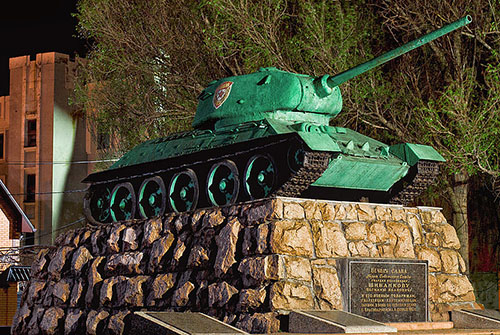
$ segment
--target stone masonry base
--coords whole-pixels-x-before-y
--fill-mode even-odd
[[[286,330],[286,316],[290,310],[307,309],[329,310],[342,308],[342,299],[335,259],[341,257],[419,259],[429,260],[429,297],[430,319],[434,321],[449,321],[448,311],[460,308],[477,308],[472,286],[465,273],[465,264],[458,252],[459,242],[455,231],[437,208],[412,208],[400,206],[282,198],[256,201],[222,208],[201,209],[191,213],[169,214],[161,218],[118,223],[74,230],[59,237],[54,248],[41,250],[32,266],[32,278],[24,294],[12,328],[15,334],[54,334],[58,333],[121,334],[127,331],[127,315],[138,310],[201,311],[249,332],[262,333]]]

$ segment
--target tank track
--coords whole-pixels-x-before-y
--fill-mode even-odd
[[[297,197],[322,175],[325,170],[327,169],[331,155],[330,153],[322,152],[304,152],[304,161],[302,167],[285,182],[275,193],[276,196]]]
[[[426,189],[432,184],[439,173],[439,163],[430,161],[419,161],[414,167],[416,171],[415,175],[411,181],[407,181],[408,185],[403,185],[403,189],[393,196],[389,201],[389,203],[394,204],[398,204],[407,205],[411,202]]]

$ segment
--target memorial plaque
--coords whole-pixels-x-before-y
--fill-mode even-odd
[[[428,294],[427,261],[415,260],[385,259],[361,259],[345,258],[337,260],[339,275],[343,297],[343,307],[346,311],[383,322],[424,322],[428,320]]]

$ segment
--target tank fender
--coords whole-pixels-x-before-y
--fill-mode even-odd
[[[305,143],[310,149],[315,151],[338,152],[342,152],[338,144],[327,132],[333,127],[315,125],[308,122],[303,122],[292,124],[281,120],[265,119],[278,134],[289,133],[296,133]]]
[[[441,162],[447,161],[432,147],[426,145],[407,143],[403,143],[395,145],[389,147],[389,152],[405,162],[411,166],[415,165],[418,161],[423,160]]]
[[[332,139],[329,135],[324,133],[308,132],[298,131],[297,133],[310,149],[316,151],[337,152],[341,152],[340,148],[336,141]]]

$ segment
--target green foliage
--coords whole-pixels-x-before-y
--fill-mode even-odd
[[[117,0],[79,0],[78,5],[79,32],[92,42],[92,48],[87,57],[87,61],[79,73],[74,103],[79,105],[93,125],[97,137],[103,134],[108,134],[114,139],[112,148],[119,151],[109,153],[115,157],[142,141],[187,129],[195,112],[196,104],[196,96],[205,83],[215,76],[221,75],[202,48],[199,19],[195,1],[178,1],[174,4],[163,0],[139,1]]]
[[[317,75],[336,74],[370,59],[374,56],[372,46],[378,47],[378,40],[382,32],[376,24],[376,17],[364,1],[268,0],[264,1],[214,0],[204,0],[200,6],[206,20],[210,23],[205,30],[205,43],[217,56],[221,65],[232,75],[252,72],[261,67],[274,66],[287,71]],[[344,112],[333,122],[337,125],[348,125],[359,130],[374,122],[360,120],[360,115],[376,115],[378,106],[386,104],[391,99],[390,90],[385,84],[382,69],[378,68],[342,85],[342,91],[344,102]]]
[[[344,111],[334,123],[351,127],[386,142],[414,142],[432,145],[447,157],[448,174],[459,171],[473,174],[479,171],[493,175],[498,172],[498,119],[499,75],[497,50],[500,50],[497,20],[500,6],[498,1],[490,1],[488,6],[474,1],[439,2],[422,4],[424,0],[344,1],[310,0],[181,0],[174,3],[163,0],[139,1],[117,0],[79,0],[78,14],[80,33],[94,42],[85,67],[80,75],[75,103],[80,104],[100,133],[108,133],[116,138],[122,151],[148,138],[156,137],[188,128],[196,107],[196,96],[209,81],[226,76],[252,72],[260,67],[273,66],[293,72],[318,75],[338,73],[456,19],[463,13],[472,13],[475,26],[452,34],[343,84]]]

